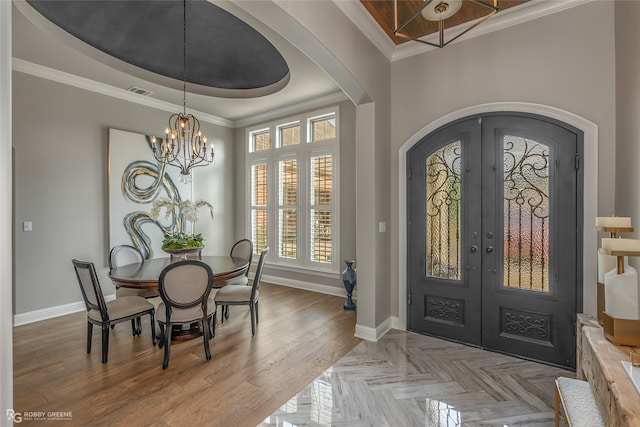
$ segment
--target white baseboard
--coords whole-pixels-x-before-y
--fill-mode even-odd
[[[14,326],[19,326],[43,320],[45,320],[81,311],[86,311],[86,307],[83,301],[71,303],[62,305],[14,315]],[[110,301],[115,299],[115,294],[105,296],[105,301]]]
[[[397,317],[389,317],[375,328],[364,326],[356,323],[355,333],[355,337],[363,339],[369,341],[376,342],[391,329],[395,329],[392,325],[399,323],[393,319],[397,319]]]
[[[310,282],[306,282],[279,277],[263,275],[261,280],[264,282],[300,289],[307,290],[330,295],[344,297],[346,298],[346,293],[344,289],[332,286],[319,284]],[[357,292],[353,291],[352,298],[357,300]]]
[[[392,316],[390,317],[391,321],[391,328],[394,329],[399,330],[406,331],[406,321],[402,322],[398,316]]]

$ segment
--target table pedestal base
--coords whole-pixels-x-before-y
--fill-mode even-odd
[[[182,341],[189,340],[194,338],[201,337],[203,333],[200,323],[196,322],[189,325],[172,325],[172,341]]]

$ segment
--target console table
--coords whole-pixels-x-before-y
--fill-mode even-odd
[[[628,361],[631,347],[614,345],[604,337],[603,329],[599,325],[594,317],[579,314],[577,320],[577,366],[576,377],[589,382],[602,417],[607,427],[640,426],[640,394],[622,366],[621,361]]]

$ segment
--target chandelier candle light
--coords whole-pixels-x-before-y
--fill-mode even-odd
[[[191,168],[208,165],[214,162],[214,145],[212,141],[210,155],[208,155],[206,146],[207,138],[201,133],[199,120],[194,116],[186,113],[186,26],[186,0],[183,0],[183,112],[171,115],[169,119],[169,127],[165,129],[165,137],[160,141],[159,150],[155,135],[152,139],[152,149],[155,159],[159,162],[179,168],[181,173],[180,182],[187,183],[192,181]]]

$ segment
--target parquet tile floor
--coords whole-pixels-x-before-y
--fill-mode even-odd
[[[377,426],[405,427],[414,426],[437,427],[471,426],[554,426],[554,379],[559,376],[574,376],[573,372],[414,333],[392,330],[375,343],[364,341],[323,373],[262,423],[258,427],[277,426],[285,427],[302,426]]]

